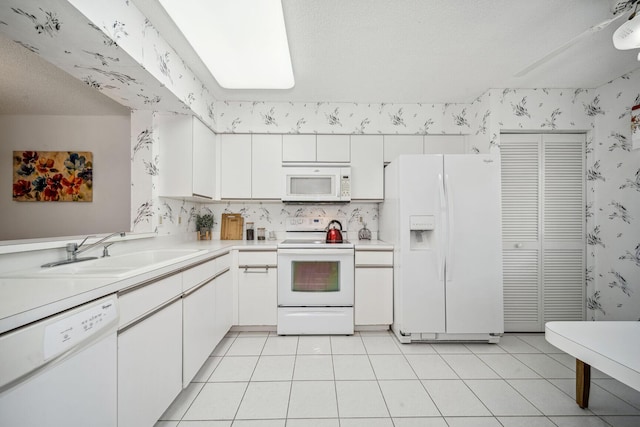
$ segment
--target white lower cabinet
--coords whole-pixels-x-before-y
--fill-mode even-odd
[[[380,325],[390,325],[393,321],[393,251],[356,251],[355,266],[355,312],[354,317],[355,325],[361,326]]]
[[[182,389],[182,303],[179,298],[168,305],[132,324],[119,332],[118,339],[118,427],[130,427],[153,426]]]
[[[214,280],[215,285],[215,324],[214,333],[216,345],[226,334],[231,328],[233,321],[233,281],[231,271],[229,269]]]
[[[119,298],[121,305],[118,338],[118,427],[153,426],[183,388],[188,386],[214,349],[231,327],[233,314],[233,284],[229,267],[231,255],[225,254],[161,278],[138,284],[121,292]]]
[[[276,251],[241,251],[238,255],[238,299],[238,325],[243,326],[251,326],[255,325],[268,326],[275,326],[277,322],[277,256]]]
[[[217,344],[215,310],[217,285],[216,280],[212,279],[202,286],[187,294],[183,298],[183,387],[187,386],[192,380],[205,362]]]

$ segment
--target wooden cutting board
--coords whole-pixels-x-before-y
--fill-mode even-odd
[[[242,240],[243,236],[243,226],[244,220],[240,213],[234,213],[232,214],[222,214],[221,230],[220,239],[223,240]]]

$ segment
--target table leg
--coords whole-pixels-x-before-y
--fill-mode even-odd
[[[576,401],[580,408],[587,408],[588,404],[590,387],[590,382],[591,366],[576,358]]]

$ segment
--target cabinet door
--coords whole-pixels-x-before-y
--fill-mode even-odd
[[[162,114],[156,116],[159,153],[159,162],[158,167],[162,172],[158,178],[158,188],[160,196],[171,197],[191,197],[193,192],[192,181],[193,177],[192,170],[193,151],[192,140],[192,117],[186,115]]]
[[[424,135],[424,154],[466,154],[466,135]]]
[[[240,268],[239,273],[239,325],[243,326],[250,325],[260,325],[275,326],[277,322],[277,269],[264,266]]]
[[[188,385],[205,362],[217,344],[215,332],[216,328],[215,310],[216,302],[216,287],[213,280],[183,298],[183,388]]]
[[[253,199],[280,199],[282,196],[283,179],[282,174],[282,135],[261,135],[257,134],[252,136],[252,148],[251,159],[252,171],[251,176],[252,182],[251,187]]]
[[[233,322],[233,281],[231,272],[230,270],[215,279],[216,296],[215,305],[215,334],[216,346],[230,329]]]
[[[350,140],[349,135],[317,135],[316,152],[316,160],[319,162],[349,162],[351,158],[350,147]]]
[[[201,196],[213,199],[215,195],[215,134],[198,119],[193,116],[193,194],[197,196]]]
[[[401,154],[423,154],[423,137],[420,135],[384,135],[384,162],[388,163],[392,161]]]
[[[182,389],[182,302],[178,300],[118,335],[118,427],[153,426]]]
[[[283,135],[282,144],[282,162],[312,162],[316,161],[316,135]]]
[[[355,268],[355,301],[354,305],[356,325],[387,325],[393,323],[393,268]]]
[[[352,199],[383,200],[384,196],[384,172],[383,149],[383,136],[379,135],[353,135],[351,139],[351,195]]]
[[[220,139],[221,145],[221,199],[251,199],[251,135],[243,134],[223,134]]]

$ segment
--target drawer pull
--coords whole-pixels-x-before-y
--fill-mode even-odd
[[[276,268],[273,266],[266,265],[264,266],[243,266],[244,270],[243,273],[252,274],[268,273],[270,268]]]

